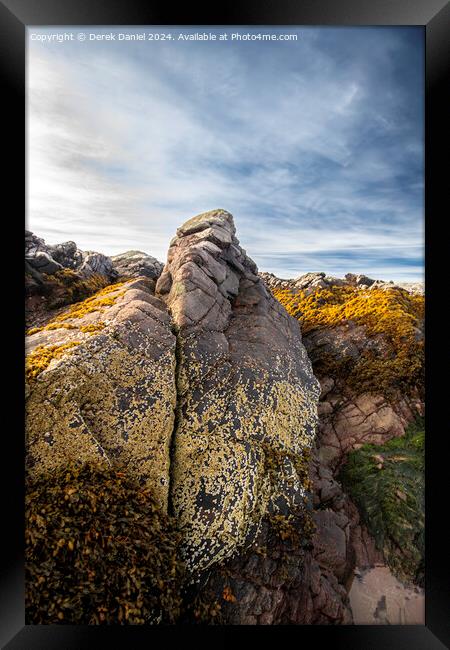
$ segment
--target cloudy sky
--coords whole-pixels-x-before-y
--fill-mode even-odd
[[[310,270],[339,275],[356,271],[387,280],[421,280],[423,275],[423,32],[421,28],[240,28],[240,32],[297,34],[297,41],[89,41],[89,34],[169,32],[170,28],[64,28],[75,40],[58,42],[52,35],[65,34],[63,28],[28,28],[28,157],[27,227],[51,244],[72,239],[83,249],[115,254],[131,249],[143,250],[165,261],[168,243],[183,220],[205,210],[221,207],[233,213],[241,244],[262,270],[271,271],[281,277],[295,277]],[[236,28],[174,29],[173,34],[201,31],[232,34]],[[79,31],[88,35],[85,41],[76,40]],[[31,40],[51,36],[51,41]]]

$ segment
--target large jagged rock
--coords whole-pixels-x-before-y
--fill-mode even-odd
[[[147,279],[143,278],[107,288],[84,302],[73,306],[45,326],[31,331],[27,339],[27,421],[27,468],[30,473],[49,472],[70,460],[98,461],[126,471],[145,485],[151,487],[163,510],[167,510],[169,484],[170,448],[176,400],[175,369],[175,337],[172,333],[170,317],[163,302],[154,297],[149,289]]]
[[[238,244],[232,215],[222,209],[195,216],[177,230],[177,235],[171,242],[165,268],[157,283],[156,293],[168,306],[177,329],[178,387],[177,423],[173,444],[171,496],[172,506],[184,534],[184,555],[190,569],[202,570],[229,557],[238,549],[250,544],[255,539],[264,516],[268,513],[288,514],[302,505],[305,489],[297,471],[298,464],[312,443],[317,419],[316,408],[319,386],[302,343],[299,325],[272,296],[258,276],[256,266]],[[279,467],[276,477],[266,467],[275,459]]]

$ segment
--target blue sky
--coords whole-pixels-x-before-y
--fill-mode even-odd
[[[220,207],[234,214],[240,242],[261,269],[285,278],[311,271],[324,271],[336,276],[355,271],[386,280],[421,280],[423,276],[423,32],[421,28],[303,28],[209,28],[173,29],[174,36],[181,32],[249,32],[297,34],[297,41],[210,42],[150,41],[77,41],[77,33],[160,32],[170,28],[28,28],[28,156],[27,227],[50,243],[74,239],[80,248],[115,254],[131,249],[143,250],[165,261],[169,241],[182,221],[202,211]],[[75,41],[31,41],[31,34],[46,35],[74,33]]]

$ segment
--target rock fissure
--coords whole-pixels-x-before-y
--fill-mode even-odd
[[[172,445],[170,478],[171,510],[179,522],[184,538],[184,553],[190,568],[202,571],[252,544],[264,513],[298,507],[304,490],[300,480],[291,481],[293,468],[287,457],[277,482],[270,484],[263,468],[268,448],[296,455],[311,444],[316,416],[315,406],[319,391],[301,340],[298,324],[279,307],[258,276],[256,267],[239,246],[232,216],[222,209],[195,217],[180,228],[171,244],[167,262],[155,292],[166,304],[176,327],[177,345],[177,412]],[[205,258],[211,262],[215,282],[203,291]],[[208,251],[214,244],[214,260]]]
[[[173,326],[172,328],[172,332],[176,338],[175,349],[174,353],[175,357],[175,366],[174,370],[175,382],[175,395],[174,418],[172,430],[170,435],[169,450],[169,462],[168,475],[169,479],[168,500],[168,514],[173,517],[175,513],[171,495],[174,480],[173,475],[173,461],[175,453],[176,437],[181,417],[182,399],[182,394],[180,388],[180,383],[181,353],[179,335],[177,328]]]

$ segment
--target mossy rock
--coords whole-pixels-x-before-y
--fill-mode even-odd
[[[362,517],[378,548],[383,551],[386,560],[398,578],[423,584],[424,550],[424,444],[425,436],[423,419],[418,419],[416,423],[409,426],[405,435],[391,440],[384,445],[366,445],[350,453],[340,475],[344,488],[356,503],[361,513]]]
[[[28,624],[140,624],[173,623],[179,617],[184,569],[178,555],[179,536],[171,519],[161,512],[150,492],[120,472],[90,464],[72,464],[66,468],[28,481],[26,497],[26,618]]]

